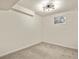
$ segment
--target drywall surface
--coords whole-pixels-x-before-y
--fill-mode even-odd
[[[43,17],[43,27],[42,25],[43,31],[43,37],[44,41],[55,44],[61,45],[67,47],[73,48],[77,49],[77,39],[78,41],[77,36],[77,17],[78,19],[77,14],[77,10],[72,10],[74,11],[70,11],[56,14],[49,16]],[[62,24],[54,24],[54,17],[56,17],[57,16],[62,16],[66,17],[66,21],[65,19],[66,23]]]
[[[64,46],[64,47],[68,47],[77,49],[77,11],[70,11],[57,14],[55,14],[51,16],[41,17],[37,15],[36,15],[33,17],[28,16],[24,14],[16,13],[18,12],[13,11],[9,10],[11,11],[0,11],[0,56],[4,55],[8,53],[14,52],[14,51],[29,47],[29,46],[33,45],[42,41],[51,43]],[[56,16],[65,16],[66,18],[66,24],[54,24],[54,19],[53,17]]]
[[[40,25],[41,21],[40,19],[42,18],[40,16],[36,15],[34,17],[28,16],[24,14],[16,13],[18,12],[13,11],[9,10],[11,11],[0,11],[0,56],[8,53],[13,51],[13,52],[17,49],[18,50],[20,48],[27,47],[33,44],[37,44],[36,43],[41,41],[41,23]]]

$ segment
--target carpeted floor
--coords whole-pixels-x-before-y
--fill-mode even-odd
[[[63,47],[51,44],[43,42],[38,44],[37,44],[28,48],[24,49],[21,50],[7,55],[0,58],[1,59],[77,59],[77,50]]]

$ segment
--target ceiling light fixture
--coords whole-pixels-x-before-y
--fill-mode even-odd
[[[46,5],[42,7],[44,12],[50,11],[54,9],[55,9],[54,0],[49,0],[49,1]]]

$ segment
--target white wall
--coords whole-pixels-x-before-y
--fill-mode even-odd
[[[73,48],[77,48],[77,11],[70,11],[57,14],[55,14],[51,16],[41,17],[37,15],[36,15],[33,17],[32,17],[22,14],[12,11],[0,11],[0,56],[6,54],[10,52],[15,51],[19,49],[24,47],[24,48],[29,46],[33,44],[35,44],[39,42],[44,41],[54,44],[62,45],[63,46]],[[56,16],[65,16],[67,17],[66,22],[66,24],[54,24],[53,17]]]
[[[77,10],[73,10],[75,11],[62,12],[62,13],[55,14],[51,16],[47,16],[43,18],[43,27],[41,27],[45,30],[43,30],[44,32],[43,33],[43,37],[44,41],[55,44],[61,45],[66,47],[75,48],[77,49]],[[54,16],[64,16],[68,19],[66,19],[66,24],[54,24]]]
[[[41,17],[37,15],[36,15],[33,17],[32,17],[22,14],[12,11],[0,11],[0,55],[3,55],[13,51],[16,51],[16,48],[18,50],[19,49],[24,47],[24,48],[29,46],[33,44],[37,44],[36,43],[41,41],[42,37],[41,36]]]

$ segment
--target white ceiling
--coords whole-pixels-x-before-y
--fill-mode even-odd
[[[44,16],[42,15],[47,15],[51,14],[56,13],[67,11],[75,9],[77,9],[77,0],[55,0],[56,3],[55,4],[56,7],[55,10],[54,10],[50,12],[43,12],[39,9],[41,9],[40,4],[44,2],[44,3],[49,0],[21,0],[17,3],[20,5],[26,8],[28,8],[34,11],[38,14]]]
[[[55,0],[55,9],[50,12],[43,12],[41,11],[41,7],[42,3],[44,3],[49,0],[19,0],[21,1],[17,0],[0,0],[0,9],[4,10],[9,9],[14,5],[15,5],[15,3],[19,4],[21,6],[29,9],[34,11],[35,13],[43,16],[43,15],[47,15],[61,12],[72,10],[76,8],[77,10],[77,0]],[[19,1],[18,3],[16,2]]]
[[[0,10],[5,10],[9,9],[16,3],[18,3],[16,2],[20,0],[0,0]]]

